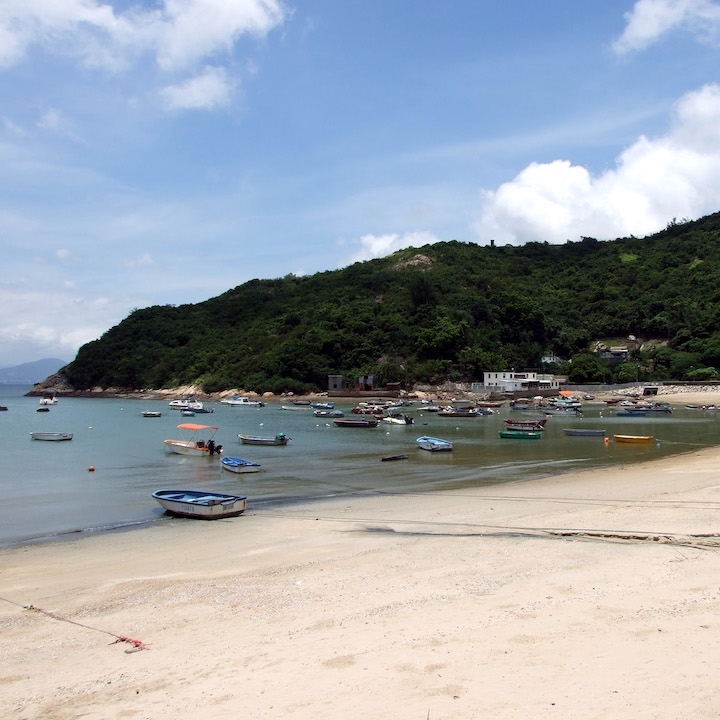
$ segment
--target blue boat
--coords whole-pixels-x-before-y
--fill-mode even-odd
[[[241,458],[231,457],[226,457],[221,460],[221,463],[223,469],[236,473],[248,473],[260,471],[261,465],[258,463],[252,462]]]

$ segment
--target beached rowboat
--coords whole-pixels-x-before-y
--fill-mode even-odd
[[[655,437],[651,436],[646,436],[624,435],[615,434],[613,439],[617,442],[634,443],[651,443]]]
[[[242,514],[246,508],[246,497],[212,492],[185,490],[161,490],[153,493],[153,497],[167,511],[175,515],[203,519],[216,519],[236,516]]]

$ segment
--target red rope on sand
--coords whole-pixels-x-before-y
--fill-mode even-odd
[[[133,645],[133,649],[124,651],[127,653],[149,649],[148,645],[141,641],[100,629],[60,616],[52,612],[41,609],[32,605],[22,606],[25,609],[38,612],[54,619],[76,625],[81,627],[110,635],[117,639],[112,644],[123,642]]]

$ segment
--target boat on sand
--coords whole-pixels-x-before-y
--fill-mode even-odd
[[[246,497],[212,492],[189,490],[159,490],[152,494],[159,504],[167,511],[175,515],[203,519],[216,519],[236,516],[242,514],[246,508]]]

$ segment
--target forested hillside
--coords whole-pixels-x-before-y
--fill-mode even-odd
[[[75,360],[61,372],[77,390],[93,387],[160,388],[199,382],[207,392],[236,387],[259,391],[326,389],[327,374],[357,375],[375,373],[382,381],[439,382],[448,379],[481,380],[483,371],[541,366],[541,356],[550,351],[573,363],[547,369],[574,373],[577,381],[623,379],[622,374],[643,379],[712,379],[720,376],[720,217],[718,213],[694,222],[672,223],[661,233],[642,239],[632,237],[603,242],[588,238],[560,245],[532,243],[519,247],[490,247],[452,241],[399,251],[391,256],[305,277],[253,280],[199,304],[139,309],[99,339],[82,347]],[[630,335],[665,342],[655,349],[642,352],[630,363],[606,365],[587,353],[591,340]]]

